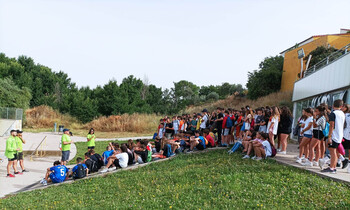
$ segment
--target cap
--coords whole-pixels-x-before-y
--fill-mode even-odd
[[[69,129],[65,128],[67,129],[63,129],[63,132],[69,131]]]
[[[15,132],[19,133],[23,133],[23,131],[18,130]]]
[[[198,113],[197,116],[202,116],[202,114],[200,113]]]
[[[203,112],[206,112],[207,114],[208,110],[207,109],[203,109],[202,113]]]
[[[11,130],[10,133],[17,132],[17,130]]]

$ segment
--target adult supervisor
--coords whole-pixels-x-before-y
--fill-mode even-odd
[[[62,156],[61,163],[62,165],[66,165],[67,161],[69,158],[71,146],[72,142],[73,143],[69,135],[70,131],[69,129],[64,129],[63,132],[62,139],[61,137],[62,151]]]

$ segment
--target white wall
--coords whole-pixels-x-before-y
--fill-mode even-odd
[[[292,101],[296,101],[313,96],[345,87],[350,86],[350,52],[348,54],[336,61],[330,64],[310,75],[294,83],[293,97]]]

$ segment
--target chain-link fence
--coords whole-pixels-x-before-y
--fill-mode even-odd
[[[23,116],[23,109],[16,108],[12,108],[0,107],[0,119],[7,119],[18,120],[22,120]]]

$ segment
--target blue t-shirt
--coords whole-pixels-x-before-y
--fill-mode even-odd
[[[204,147],[202,148],[206,148],[206,145],[205,140],[203,136],[199,136],[199,140],[200,138],[199,143],[200,144]]]
[[[115,150],[111,150],[109,151],[105,151],[102,155],[103,160],[105,165],[109,164],[108,163],[108,159],[107,161],[108,157],[109,157],[113,155],[114,151]]]
[[[66,174],[68,171],[67,167],[63,165],[59,165],[57,166],[51,167],[50,170],[53,171],[52,175],[49,177],[51,178],[53,182],[63,182],[65,180],[66,176]]]
[[[76,172],[77,168],[78,170],[78,167],[80,164],[77,165],[74,167],[73,167],[72,171],[73,173]],[[84,164],[81,164],[82,165],[84,169],[84,170],[88,167]]]

